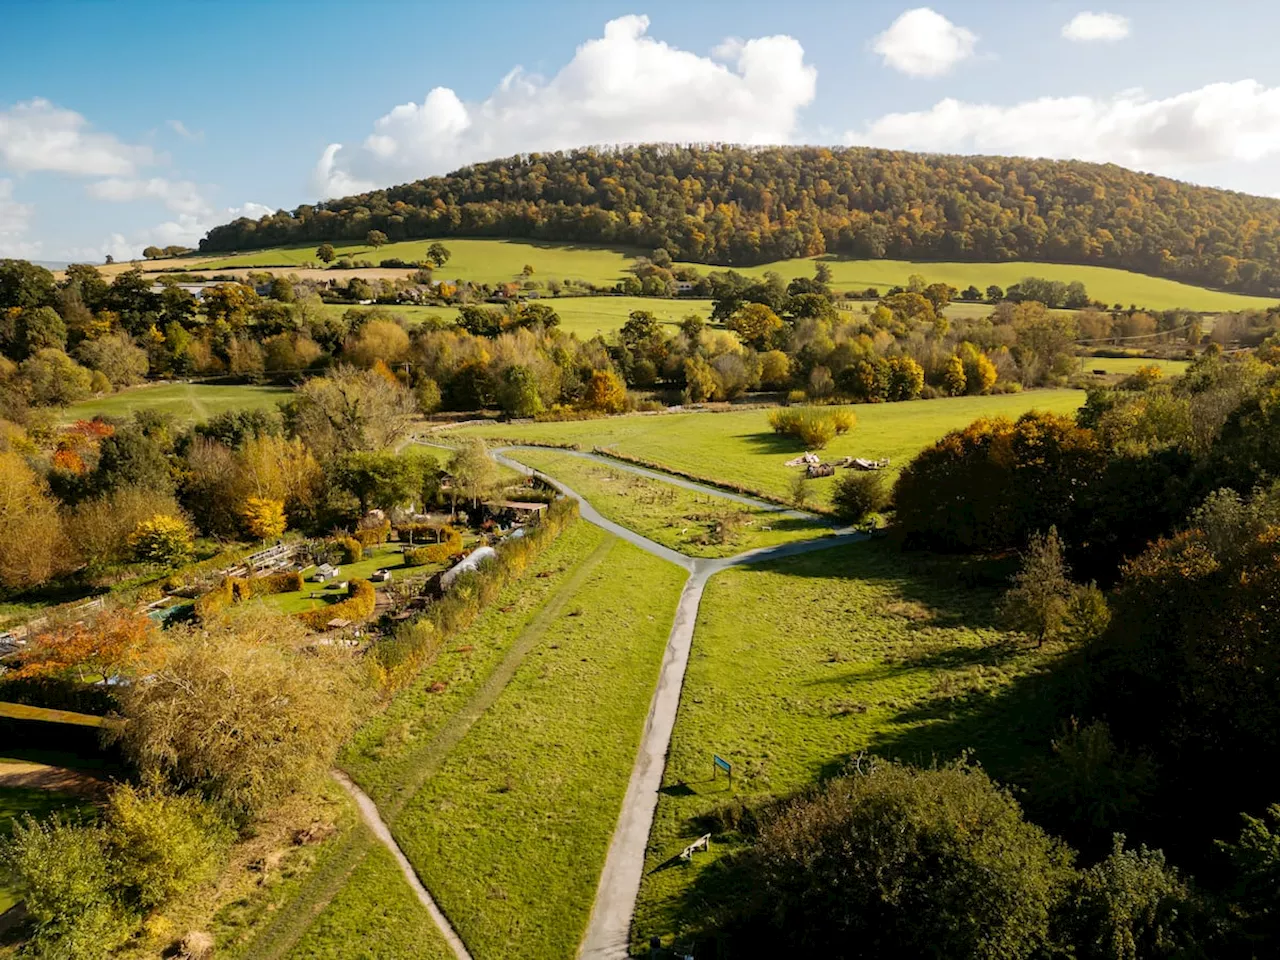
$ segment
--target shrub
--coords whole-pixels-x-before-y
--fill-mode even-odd
[[[236,599],[231,578],[227,577],[222,579],[216,586],[195,600],[194,605],[194,612],[197,618],[202,621],[206,621],[220,614],[232,605]]]
[[[299,571],[285,571],[255,578],[250,581],[253,595],[262,595],[295,592],[304,589],[304,581],[302,575]]]
[[[837,435],[844,435],[854,428],[856,424],[856,416],[852,411],[840,409],[830,411],[829,415],[836,434]]]
[[[390,535],[391,526],[389,521],[384,520],[381,524],[358,528],[354,534],[354,539],[364,548],[375,547],[387,541]]]
[[[777,434],[796,436],[808,449],[823,449],[838,432],[833,412],[823,411],[810,407],[787,407],[771,411],[768,418],[771,427]],[[852,416],[850,413],[847,429],[852,427]]]
[[[839,518],[851,524],[861,523],[871,514],[882,512],[890,503],[890,490],[883,474],[878,471],[864,472],[846,472],[836,480],[831,499],[832,505]]]
[[[442,542],[411,549],[405,551],[405,566],[419,566],[429,564],[446,563],[453,557],[463,552],[463,543],[461,534],[457,531],[450,528],[450,534]]]
[[[334,543],[337,549],[340,563],[357,563],[363,558],[363,546],[359,540],[348,536],[342,536],[335,539]]]
[[[1073,875],[1069,850],[1024,819],[1018,804],[980,769],[957,764],[933,770],[917,770],[878,761],[869,772],[830,781],[820,791],[766,814],[754,847],[732,865],[743,893],[714,935],[728,939],[720,955],[845,956],[851,943],[865,956],[1030,957],[1049,952],[1051,917]]]
[[[136,561],[172,565],[190,560],[194,547],[191,530],[184,520],[173,515],[158,514],[138,524],[128,542]]]
[[[376,592],[372,584],[366,580],[358,579],[350,582],[346,599],[315,610],[307,611],[296,615],[304,624],[314,630],[323,631],[332,619],[344,619],[354,621],[361,621],[372,615],[376,605]]]
[[[360,694],[345,661],[326,657],[323,652],[301,654],[289,648],[303,645],[306,635],[295,620],[254,611],[252,615],[230,618],[213,625],[169,630],[173,644],[164,666],[143,683],[129,684],[118,691],[124,723],[107,731],[110,739],[120,743],[126,757],[146,776],[160,777],[179,789],[196,789],[238,818],[248,819],[328,771],[338,747],[349,731]]]

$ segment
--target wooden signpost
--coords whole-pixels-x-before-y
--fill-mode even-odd
[[[713,753],[713,780],[715,779],[718,770],[724,770],[728,777],[728,785],[730,790],[732,790],[732,766],[729,762],[717,755]]]

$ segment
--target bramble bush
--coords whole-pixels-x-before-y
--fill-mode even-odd
[[[847,472],[838,477],[835,483],[831,498],[832,505],[838,517],[849,523],[862,523],[870,514],[882,512],[890,503],[890,489],[883,474],[878,471],[864,472]]]

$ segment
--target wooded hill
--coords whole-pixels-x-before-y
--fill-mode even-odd
[[[199,248],[206,253],[325,241],[362,241],[371,229],[383,230],[391,241],[440,236],[513,237],[667,249],[673,258],[723,265],[747,265],[826,253],[850,257],[995,261],[1015,259],[1104,265],[1264,296],[1280,292],[1280,201],[1194,185],[1109,165],[1019,158],[946,156],[859,148],[684,146],[661,145],[518,156],[465,167],[449,175],[276,213],[256,221],[245,218],[212,229]]]

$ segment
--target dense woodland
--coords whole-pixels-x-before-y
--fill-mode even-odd
[[[1114,165],[1018,158],[942,156],[857,148],[828,148],[647,145],[638,147],[525,155],[469,166],[449,175],[275,213],[256,221],[244,218],[213,229],[199,246],[206,253],[328,241],[363,241],[373,228],[394,241],[434,236],[517,237],[666,249],[673,258],[723,265],[745,265],[826,253],[849,257],[993,261],[1019,259],[1118,267],[1231,290],[1268,295],[1280,292],[1280,202],[1129,171]]]

